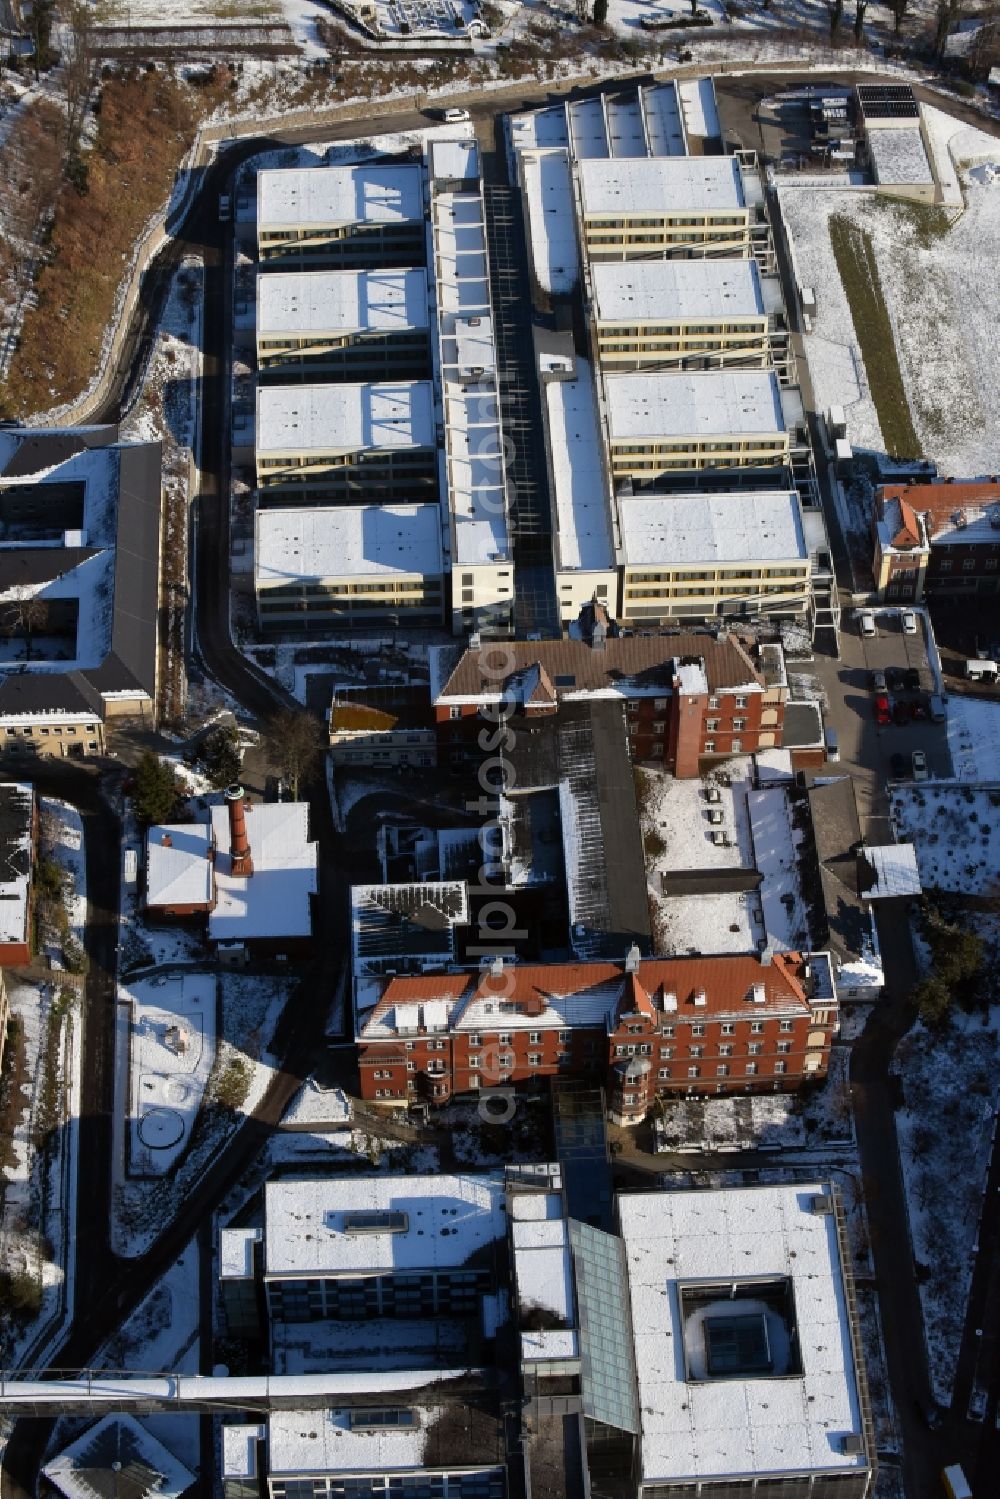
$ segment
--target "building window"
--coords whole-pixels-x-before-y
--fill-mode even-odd
[[[735,1024],[731,1022],[725,1022],[721,1024],[720,1030],[722,1035],[727,1036],[731,1036],[735,1034]]]
[[[758,1035],[763,1034],[764,1030],[763,1022],[757,1021],[752,1021],[750,1027],[751,1033]]]
[[[512,1044],[512,1037],[511,1033],[499,1033],[497,1038],[500,1045],[508,1045]]]
[[[699,1045],[690,1047],[690,1056],[700,1058],[703,1054],[704,1048]]]
[[[737,732],[741,731],[745,728],[746,720],[740,716],[733,719],[732,726],[733,731]]]
[[[480,1057],[474,1055],[469,1057],[469,1067],[474,1070],[479,1068],[481,1061]]]
[[[737,695],[734,700],[734,704],[737,709],[744,709],[747,705],[747,698],[741,695]]]
[[[705,1025],[700,1023],[694,1023],[690,1029],[690,1035],[697,1037],[703,1037],[705,1034]]]
[[[700,1075],[700,1067],[696,1066],[689,1066],[687,1070],[687,1074],[689,1078],[698,1078]]]
[[[774,1070],[776,1074],[785,1074],[787,1071],[787,1063],[779,1060],[775,1063]]]
[[[540,1053],[529,1053],[528,1058],[528,1062],[530,1066],[540,1066],[542,1062],[542,1057]]]
[[[571,1031],[567,1030],[562,1030],[558,1032],[558,1041],[563,1044],[568,1043],[571,1039]]]
[[[536,1045],[541,1043],[541,1036],[540,1032],[529,1032],[529,1044]]]
[[[668,1060],[672,1058],[674,1054],[674,1048],[671,1046],[667,1047],[661,1047],[659,1054],[661,1060]]]
[[[668,704],[666,698],[661,697],[654,699],[654,711],[662,711],[666,710]]]
[[[704,748],[704,754],[713,754],[715,751],[715,745],[714,741],[706,741]]]
[[[673,1038],[675,1034],[675,1026],[672,1024],[664,1024],[661,1029],[661,1035],[665,1038]]]
[[[733,1048],[731,1044],[720,1044],[719,1051],[720,1056],[731,1056],[733,1052]]]
[[[748,1046],[748,1055],[755,1056],[760,1054],[762,1050],[762,1042],[751,1042]]]
[[[718,709],[719,705],[719,697],[716,695],[708,697],[708,705],[709,709]]]
[[[793,1027],[792,1021],[788,1019],[782,1019],[779,1023],[779,1031],[786,1033],[792,1031]]]
[[[461,707],[453,704],[449,709],[449,715],[452,720],[460,719],[462,715]]]
[[[666,1080],[670,1078],[671,1073],[669,1068],[660,1068],[658,1071],[658,1078]]]
[[[746,1072],[748,1076],[756,1075],[758,1071],[758,1064],[755,1062],[748,1062],[746,1065]]]
[[[777,1045],[777,1050],[779,1054],[788,1054],[791,1050],[791,1041],[779,1041]]]
[[[733,738],[731,745],[731,749],[733,753],[739,753],[742,749],[742,741],[737,738]]]
[[[718,1077],[727,1077],[730,1073],[730,1068],[728,1064],[720,1064],[716,1069]]]

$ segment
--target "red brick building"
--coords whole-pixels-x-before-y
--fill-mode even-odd
[[[664,767],[679,777],[697,776],[700,762],[781,746],[787,686],[781,649],[776,646],[750,647],[734,634],[675,633],[610,637],[593,642],[577,639],[530,642],[493,642],[480,648],[443,647],[432,651],[431,689],[441,760],[463,756],[474,745],[485,750],[480,734],[497,734],[486,725],[502,711],[527,717],[557,714],[561,702],[613,697],[625,702],[631,759]]]
[[[1000,582],[1000,481],[969,483],[939,480],[933,482],[883,486],[877,493],[873,527],[875,580],[879,599],[892,604],[919,603],[924,597],[997,593]]]
[[[480,970],[382,979],[375,1004],[357,1017],[356,1033],[363,1099],[398,1107],[425,1100],[443,1104],[453,1096],[503,1086],[529,1085],[554,1075],[593,1078],[606,1085],[611,1119],[630,1124],[643,1118],[658,1094],[700,1095],[795,1090],[806,1077],[825,1077],[839,1015],[830,959],[826,953],[641,959],[634,948],[624,962],[488,966]]]

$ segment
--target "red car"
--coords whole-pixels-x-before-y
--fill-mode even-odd
[[[882,726],[888,726],[891,721],[890,705],[888,696],[879,694],[875,699],[875,716],[877,725]]]

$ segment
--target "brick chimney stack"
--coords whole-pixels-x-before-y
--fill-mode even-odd
[[[245,792],[241,785],[236,784],[228,787],[225,794],[229,817],[231,874],[235,876],[250,877],[253,873],[253,864],[245,820]]]

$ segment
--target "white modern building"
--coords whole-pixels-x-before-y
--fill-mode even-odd
[[[302,261],[312,265],[417,265],[422,264],[424,236],[422,169],[419,165],[368,163],[338,167],[264,170],[257,175],[257,234],[261,262]]]
[[[387,382],[258,386],[255,436],[257,483],[262,504],[353,501],[414,501],[437,498],[437,461],[433,387],[429,381],[395,381]]]
[[[441,510],[436,503],[410,505],[322,506],[310,509],[257,510],[255,524],[255,594],[260,629],[302,630],[345,623],[371,624],[380,622],[438,624],[444,619],[446,583]]]
[[[625,1251],[641,1420],[638,1494],[645,1499],[697,1494],[753,1495],[755,1499],[803,1499],[821,1492],[866,1499],[874,1477],[874,1442],[842,1210],[833,1188],[820,1182],[783,1186],[620,1195],[617,1203]]]
[[[504,448],[490,286],[485,210],[483,201],[478,146],[474,140],[434,142],[430,150],[430,223],[437,326],[435,361],[443,411],[442,494],[447,505],[452,594],[452,626],[457,634],[474,629],[500,634],[508,632],[513,618],[514,572],[508,517]]]
[[[801,615],[807,612],[810,596],[810,555],[804,534],[799,500],[795,491],[747,491],[626,498],[619,503],[622,558],[622,595],[618,615],[625,621],[645,622],[752,614]]]
[[[429,361],[429,316],[426,271],[414,269],[272,272],[258,274],[256,290],[256,350],[258,371],[305,370],[371,380],[426,374]]]
[[[775,374],[760,369],[660,374],[613,374],[604,379],[610,468],[617,486],[628,480],[636,489],[656,485],[659,480],[697,471],[739,468],[782,471],[788,464],[791,443],[782,390]]]
[[[768,369],[772,363],[771,331],[783,312],[780,284],[775,276],[762,277],[755,260],[737,258],[702,260],[649,260],[620,263],[602,261],[590,266],[591,312],[595,349],[602,368],[609,372],[742,365]]]

